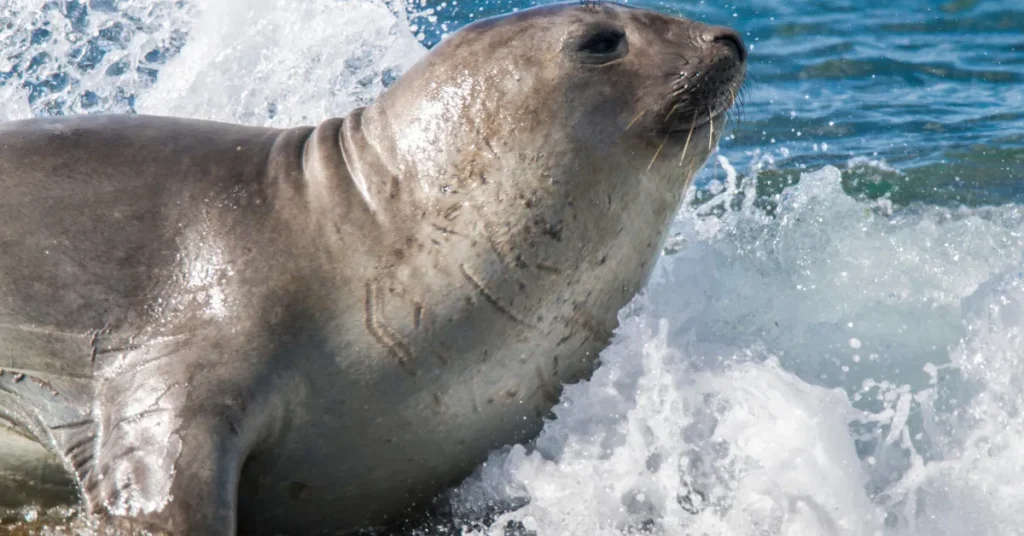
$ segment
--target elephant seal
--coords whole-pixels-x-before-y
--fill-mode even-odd
[[[443,41],[370,106],[311,127],[280,130],[174,118],[102,115],[9,122],[0,126],[0,411],[7,439],[27,438],[46,447],[70,473],[90,518],[170,534],[294,533],[343,532],[385,523],[462,479],[497,446],[530,439],[559,396],[561,385],[587,377],[617,324],[617,313],[643,286],[686,187],[712,151],[745,72],[744,45],[734,31],[611,3],[548,5],[473,23]]]

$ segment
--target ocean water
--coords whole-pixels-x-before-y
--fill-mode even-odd
[[[569,386],[537,441],[499,450],[456,490],[439,500],[445,519],[413,531],[424,534],[576,536],[635,534],[752,536],[913,535],[1024,535],[1024,5],[1018,0],[767,0],[740,2],[646,1],[633,3],[740,29],[750,49],[750,79],[727,136],[689,194],[650,285],[621,315],[621,325],[592,380]],[[393,2],[374,0],[0,0],[0,119],[113,111],[166,114],[279,126],[313,123],[369,102],[443,36],[474,19],[534,4],[520,0]]]

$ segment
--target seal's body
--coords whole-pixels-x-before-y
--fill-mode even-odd
[[[616,312],[642,288],[687,184],[709,155],[743,76],[744,55],[740,39],[729,30],[612,4],[546,6],[469,25],[437,47],[371,106],[311,128],[280,130],[157,117],[96,116],[14,122],[0,126],[0,398],[1,442],[28,438],[50,449],[70,472],[90,513],[125,525],[185,534],[273,533],[355,529],[383,522],[464,478],[493,448],[533,436],[564,384],[587,376],[616,324]],[[18,471],[0,455],[0,473]]]

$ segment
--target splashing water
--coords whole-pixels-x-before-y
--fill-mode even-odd
[[[464,534],[867,535],[1024,535],[1024,378],[1017,363],[1024,348],[1024,207],[1011,203],[972,207],[945,207],[847,194],[850,181],[892,180],[899,172],[878,159],[855,156],[801,173],[797,184],[762,193],[777,176],[774,148],[709,162],[725,173],[725,180],[704,182],[679,213],[666,252],[645,292],[620,314],[621,326],[591,380],[568,387],[541,435],[533,443],[500,449],[471,478],[443,499]],[[118,0],[0,0],[0,119],[71,113],[117,111],[176,115],[275,126],[309,124],[369,102],[424,53],[409,27],[429,24],[431,10],[365,0]],[[733,169],[742,157],[750,163],[743,172]]]
[[[889,216],[884,203],[855,201],[842,192],[840,170],[830,167],[806,174],[786,193],[773,219],[748,203],[715,219],[700,215],[720,203],[730,206],[741,191],[728,187],[707,203],[681,211],[674,238],[686,244],[659,264],[660,273],[622,318],[622,326],[592,380],[568,388],[533,450],[518,446],[497,454],[454,494],[455,510],[470,513],[492,505],[523,505],[500,517],[487,534],[500,534],[509,523],[543,534],[716,534],[731,535],[1014,534],[1024,523],[1018,504],[1022,491],[1010,475],[1021,475],[1020,375],[1017,371],[1024,306],[1024,210],[1016,206],[960,210],[916,205]],[[746,180],[750,200],[756,184],[756,168]],[[733,185],[738,181],[728,162],[723,161]]]
[[[313,123],[369,103],[425,52],[408,31],[406,21],[396,18],[386,5],[367,1],[335,2],[302,2],[283,0],[227,0],[205,2],[193,26],[192,46],[183,49],[180,57],[163,71],[161,83],[140,98],[140,111],[280,127]]]
[[[409,31],[404,8],[367,1],[224,0],[220,1],[106,0],[80,1],[2,0],[0,42],[4,51],[0,63],[0,119],[9,120],[31,116],[97,112],[129,112],[190,117],[271,126],[309,124],[368,103],[425,52]]]

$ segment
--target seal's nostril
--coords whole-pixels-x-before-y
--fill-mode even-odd
[[[722,27],[713,27],[710,32],[714,43],[730,46],[734,49],[740,62],[745,62],[747,54],[746,49],[742,39],[738,33],[730,28]]]

